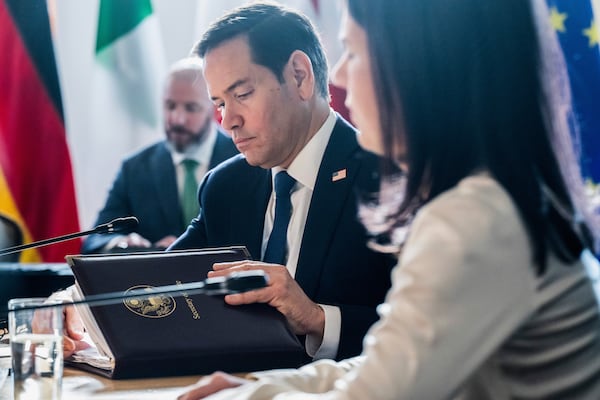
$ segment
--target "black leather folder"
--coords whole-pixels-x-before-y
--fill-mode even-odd
[[[296,367],[307,361],[303,347],[290,329],[284,317],[275,309],[265,304],[256,304],[244,306],[228,306],[222,296],[192,295],[185,294],[181,296],[159,295],[145,300],[131,299],[112,305],[91,307],[87,310],[93,319],[101,337],[107,347],[111,364],[111,368],[98,368],[85,363],[68,363],[70,365],[116,379],[199,374],[207,374],[219,370],[233,373],[285,367]],[[79,290],[84,297],[103,293],[192,282],[204,280],[213,263],[249,259],[249,254],[244,246],[201,250],[107,255],[86,255],[66,256],[74,274]]]

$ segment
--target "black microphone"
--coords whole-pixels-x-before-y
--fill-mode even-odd
[[[117,218],[107,223],[99,225],[93,229],[90,233],[97,233],[101,234],[119,232],[131,232],[137,227],[139,222],[137,218],[133,216]]]
[[[194,294],[217,295],[221,295],[239,293],[262,288],[268,286],[268,275],[262,270],[251,270],[245,271],[233,272],[226,276],[212,278],[208,278],[202,281],[132,290],[121,292],[112,292],[86,296],[84,299],[71,302],[59,303],[53,303],[51,302],[39,305],[21,307],[17,310],[37,309],[59,307],[83,304],[91,306],[100,306],[116,304],[129,299],[149,299],[157,295],[168,294],[175,296],[175,297]]]
[[[138,219],[133,216],[117,218],[107,223],[98,226],[91,230],[79,232],[25,244],[11,247],[0,250],[0,256],[11,254],[27,249],[40,247],[55,243],[69,240],[95,233],[101,234],[128,231],[132,231],[138,224]]]

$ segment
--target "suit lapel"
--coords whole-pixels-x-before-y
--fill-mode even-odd
[[[338,118],[326,149],[319,170],[305,226],[295,278],[310,298],[315,294],[319,279],[314,278],[320,276],[329,246],[336,232],[336,225],[348,197],[353,195],[353,183],[357,175],[360,164],[358,160],[352,156],[358,148],[355,131],[344,121]],[[337,178],[333,178],[334,173],[337,173]]]
[[[261,260],[261,255],[262,239],[265,215],[272,188],[271,171],[258,167],[247,167],[251,170],[247,169],[243,171],[244,177],[237,184],[243,184],[247,186],[241,190],[235,192],[248,194],[245,198],[235,199],[236,206],[232,207],[230,225],[230,231],[236,236],[232,239],[238,244],[245,243],[254,260]]]

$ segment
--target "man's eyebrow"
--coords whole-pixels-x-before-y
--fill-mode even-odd
[[[229,93],[233,91],[240,86],[241,86],[248,83],[249,82],[249,78],[244,78],[236,81],[228,87],[224,92]],[[215,101],[220,99],[219,97],[215,96],[211,96],[211,100]]]

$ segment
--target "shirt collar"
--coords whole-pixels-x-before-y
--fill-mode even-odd
[[[336,122],[337,117],[334,111],[330,109],[329,114],[326,120],[316,133],[298,154],[292,162],[287,170],[288,174],[304,186],[309,188],[310,190],[314,190],[315,183],[323,156]],[[274,180],[275,175],[283,169],[277,166],[272,168],[272,179]]]

